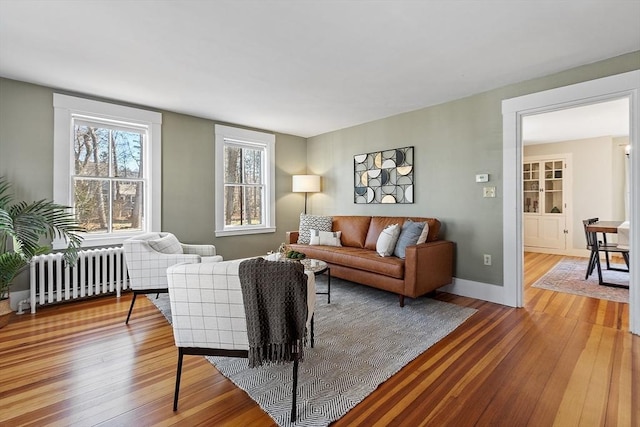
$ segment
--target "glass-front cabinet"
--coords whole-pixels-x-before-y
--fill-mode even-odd
[[[539,162],[527,162],[523,164],[523,188],[524,194],[523,201],[524,213],[562,214],[564,210],[563,189],[564,160],[550,160]]]
[[[548,159],[525,159],[523,166],[523,188],[524,238],[525,246],[548,248],[564,248],[566,239],[565,216],[566,204],[564,190],[566,162],[563,158]]]

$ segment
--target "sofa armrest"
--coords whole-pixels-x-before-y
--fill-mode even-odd
[[[450,241],[440,240],[417,245],[406,247],[405,272],[405,295],[412,297],[416,297],[427,293],[452,282],[453,270],[454,243]]]
[[[297,243],[299,235],[299,231],[287,231],[286,234],[285,243],[288,244],[293,244]]]

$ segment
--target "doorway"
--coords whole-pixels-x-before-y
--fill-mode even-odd
[[[628,300],[628,290],[605,292],[596,284],[585,286],[584,272],[587,268],[589,252],[586,248],[583,225],[583,219],[599,217],[604,220],[630,220],[625,204],[625,191],[627,186],[625,148],[629,143],[629,99],[624,97],[619,99],[522,117],[523,171],[523,210],[524,278],[541,273],[538,265],[531,272],[530,261],[537,254],[555,254],[558,261],[563,263],[549,267],[562,273],[551,276],[542,275],[545,285],[560,292],[570,289],[578,293],[596,298],[611,298]],[[607,272],[606,276],[615,282],[628,282],[628,273]],[[532,295],[536,295],[531,282],[525,279],[525,301],[529,301]],[[615,235],[608,236],[615,242]],[[559,282],[549,278],[556,277]]]
[[[640,70],[639,70],[511,99],[503,101],[503,155],[504,201],[503,206],[504,300],[505,304],[519,307],[523,306],[523,245],[522,226],[523,220],[522,179],[522,118],[531,115],[626,97],[629,99],[630,135],[631,157],[630,155],[631,182],[640,182],[640,156],[632,154],[640,147],[638,136],[640,129],[640,116],[638,112],[638,106],[640,90]],[[630,191],[631,248],[630,271],[630,329],[632,333],[640,334],[640,291],[636,285],[640,262],[638,254],[633,248],[640,248],[640,236],[635,230],[634,226],[640,223],[640,186],[635,185]]]

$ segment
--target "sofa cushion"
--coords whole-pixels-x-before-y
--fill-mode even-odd
[[[343,247],[315,246],[292,244],[289,248],[304,253],[309,259],[319,259],[329,263],[333,264],[366,271],[391,277],[402,280],[404,277],[404,260],[394,257],[380,257],[377,252],[366,249],[342,246]]]
[[[298,244],[310,244],[310,237],[309,230],[312,229],[320,231],[331,231],[332,223],[332,218],[329,216],[325,216],[309,215],[301,213],[300,216],[299,227]]]
[[[364,247],[372,250],[376,250],[377,246],[377,242],[380,235],[384,229],[390,225],[397,224],[400,231],[405,219],[404,217],[394,217],[373,216],[371,219]]]
[[[320,231],[312,229],[309,230],[310,236],[310,245],[318,245],[337,246],[341,246],[341,231],[334,232],[328,231]]]
[[[177,238],[172,234],[167,234],[166,236],[156,239],[152,240],[148,240],[149,246],[156,251],[167,254],[182,254],[183,250],[182,246]]]
[[[335,216],[333,219],[332,231],[342,231],[341,241],[343,246],[346,246],[358,248],[363,248],[364,246],[371,219],[371,216]],[[375,250],[375,245],[373,249]]]
[[[394,255],[400,258],[404,259],[405,257],[406,247],[416,245],[419,238],[424,228],[426,223],[422,222],[415,222],[408,218],[404,223],[394,251]]]
[[[394,251],[401,229],[398,224],[393,224],[388,226],[381,232],[376,245],[376,250],[379,255],[383,257],[392,255]]]

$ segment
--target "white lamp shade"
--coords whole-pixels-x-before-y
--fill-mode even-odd
[[[292,175],[292,192],[319,192],[321,183],[320,176],[316,175]]]

